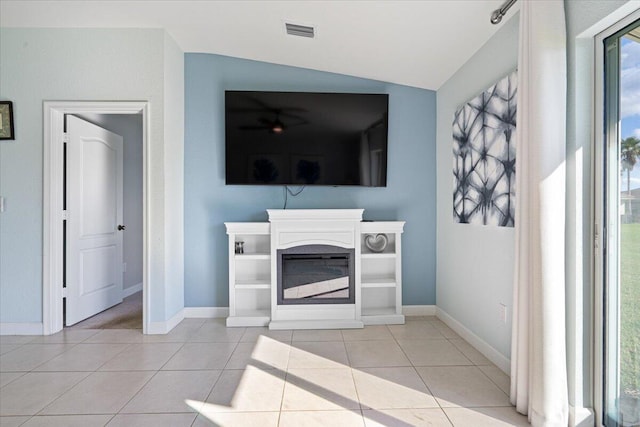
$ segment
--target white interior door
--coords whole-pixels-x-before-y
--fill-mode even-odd
[[[66,121],[68,139],[67,146],[66,179],[67,220],[66,233],[66,311],[65,325],[70,326],[122,301],[123,271],[123,138],[118,135],[73,116],[67,116]]]

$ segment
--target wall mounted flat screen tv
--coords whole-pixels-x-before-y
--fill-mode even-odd
[[[387,175],[387,138],[388,94],[274,92],[236,91],[225,91],[226,184],[355,186],[385,187]]]

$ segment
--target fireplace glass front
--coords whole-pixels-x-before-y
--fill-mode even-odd
[[[327,245],[306,245],[277,251],[278,255],[278,304],[353,304],[355,300],[354,289],[354,249],[348,249]]]

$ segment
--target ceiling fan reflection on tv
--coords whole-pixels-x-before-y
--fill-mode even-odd
[[[257,118],[259,125],[242,125],[237,127],[242,130],[266,130],[271,133],[276,134],[281,134],[287,129],[292,127],[309,124],[303,117],[292,113],[304,113],[308,111],[302,108],[292,107],[277,108],[272,107],[260,100],[253,98],[247,98],[259,106],[256,108],[235,108],[230,111],[240,113],[256,113],[262,116]]]

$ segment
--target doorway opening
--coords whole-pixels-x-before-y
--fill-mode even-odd
[[[57,333],[66,324],[77,323],[76,327],[89,327],[88,323],[101,322],[102,327],[142,328],[143,333],[147,332],[150,308],[148,277],[148,170],[147,164],[148,140],[148,102],[44,102],[44,173],[43,326],[44,334]],[[75,123],[82,122],[90,126],[99,125],[106,133],[125,134],[121,158],[121,199],[125,214],[109,216],[103,213],[111,210],[111,205],[92,204],[94,211],[76,207],[73,213],[66,204],[68,185],[65,169],[65,152],[69,147],[69,135],[65,136],[65,116]],[[83,272],[94,271],[103,282],[115,282],[119,274],[121,289],[114,300],[113,284],[96,290],[83,288],[81,294],[97,308],[102,304],[101,313],[84,321],[85,325],[78,323],[87,313],[73,313],[74,320],[69,322],[70,295],[79,295],[77,288],[64,288],[69,281],[65,267],[69,266],[68,254],[73,254],[68,247],[74,240],[64,241],[73,237],[66,228],[68,216],[91,215],[95,216],[83,226],[81,242],[87,234],[102,240],[109,234],[105,230],[117,227],[118,232],[111,235],[119,236],[122,243],[119,256],[116,243],[96,242],[97,250],[92,250],[81,256],[87,259],[102,251],[117,264],[117,268],[97,267],[89,260],[87,265],[71,270],[81,276]],[[109,163],[111,158],[109,143],[87,143],[82,155],[91,162],[92,156],[104,151],[106,158],[94,160],[98,166],[85,167],[85,173]],[[112,309],[104,311],[107,307],[124,299],[124,303],[120,303]],[[101,183],[101,178],[93,176],[94,182]],[[89,197],[97,200],[88,187]],[[112,246],[113,251],[103,250]],[[110,176],[108,172],[98,176]],[[85,231],[92,226],[92,232]]]
[[[64,326],[79,329],[142,329],[142,274],[143,230],[142,195],[143,186],[142,165],[143,142],[142,137],[142,114],[67,114],[65,118],[67,139],[66,158],[69,159],[75,146],[73,142],[78,136],[77,124],[81,122],[90,133],[93,128],[100,134],[122,137],[122,164],[120,175],[117,180],[121,186],[115,194],[121,194],[120,198],[114,201],[98,200],[98,204],[109,210],[114,209],[122,218],[106,225],[119,240],[121,254],[116,264],[105,278],[93,277],[94,281],[103,281],[107,291],[102,292],[101,301],[81,301],[87,297],[73,298],[73,293],[68,289],[63,304]],[[69,257],[74,256],[67,239],[73,238],[71,222],[79,215],[67,215],[66,225],[65,247],[67,255],[65,262],[65,284],[69,289],[72,279],[81,280],[69,270],[83,266]],[[78,186],[73,183],[69,172],[78,167],[67,160],[65,169],[66,173],[65,194],[66,210],[70,211],[70,200]],[[99,177],[93,170],[86,174],[91,181]],[[97,295],[96,286],[86,286],[89,290],[90,295]],[[94,220],[104,217],[100,211]],[[102,199],[108,199],[107,194],[102,194]],[[89,183],[84,182],[83,187],[89,187]],[[74,303],[84,307],[73,307]],[[93,142],[100,144],[97,137]],[[113,289],[109,292],[109,284]],[[94,193],[91,198],[97,198]],[[90,142],[83,143],[90,146]]]

